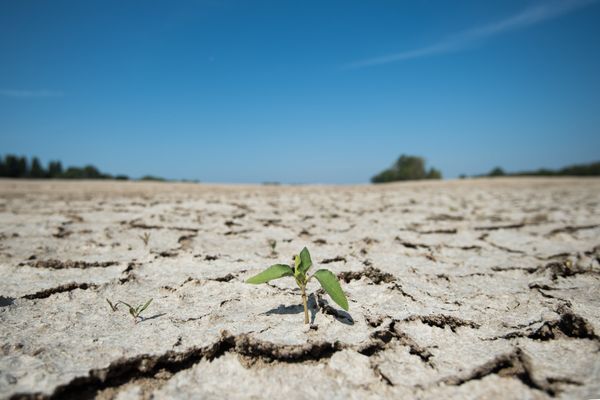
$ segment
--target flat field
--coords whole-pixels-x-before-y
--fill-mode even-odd
[[[403,183],[375,186],[259,186],[132,182],[0,181],[0,398],[177,398],[256,399],[485,398],[600,398],[600,179],[507,179]],[[317,268],[328,268],[339,276],[351,307],[346,314],[311,282],[309,303],[311,324],[304,325],[300,293],[291,278],[256,286],[243,281],[271,264],[287,262],[306,245]],[[122,306],[114,313],[105,299],[137,304],[154,299],[137,325]]]

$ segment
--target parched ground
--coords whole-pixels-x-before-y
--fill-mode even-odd
[[[600,179],[534,179],[530,178],[394,184],[378,186],[218,186],[187,184],[121,182],[0,181],[0,398],[213,398],[358,399],[383,398],[600,398]],[[300,294],[290,278],[259,286],[244,284],[244,279],[275,263],[287,261],[307,245],[317,266],[329,268],[339,276],[350,303],[350,312],[343,312],[313,282],[309,301],[311,325],[304,325]],[[140,303],[154,299],[137,325],[123,307],[113,313],[105,299]]]

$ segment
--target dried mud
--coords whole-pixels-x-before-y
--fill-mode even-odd
[[[0,181],[0,399],[26,399],[273,398],[303,399],[308,398],[362,399],[379,398],[600,398],[600,179],[508,179],[405,183],[375,186],[261,186],[118,182]],[[289,261],[303,246],[309,247],[316,265],[331,269],[340,279],[350,302],[349,313],[338,308],[316,285],[309,288],[310,325],[304,325],[300,294],[292,281],[280,280],[254,287],[243,280],[271,264]],[[138,324],[122,309],[112,312],[105,299],[138,304],[154,299]]]

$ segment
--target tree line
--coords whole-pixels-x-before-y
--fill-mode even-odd
[[[87,165],[83,167],[78,167],[70,166],[64,170],[61,161],[50,161],[45,168],[37,157],[32,157],[30,161],[24,156],[18,156],[11,154],[0,157],[0,177],[17,178],[48,179],[110,179],[127,180],[130,178],[125,175],[112,175],[102,172],[92,165]]]
[[[490,177],[513,176],[546,176],[550,177],[555,176],[600,176],[600,161],[587,164],[579,164],[567,166],[556,170],[544,168],[531,171],[506,172],[500,167],[493,168],[488,174],[478,176],[481,177]]]

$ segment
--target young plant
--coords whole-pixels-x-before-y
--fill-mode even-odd
[[[148,308],[153,299],[152,298],[145,303],[145,304],[134,307],[120,300],[113,304],[110,300],[106,299],[113,312],[117,311],[119,303],[128,307],[130,313],[134,319],[134,323],[138,323],[138,319],[142,320],[141,314],[144,310]]]
[[[139,238],[143,241],[145,246],[147,246],[149,242],[150,238],[150,233],[146,232],[145,231],[143,235],[139,235]]]
[[[301,291],[304,309],[304,323],[309,324],[306,288],[307,285],[313,277],[317,279],[322,287],[335,303],[347,311],[349,308],[347,299],[342,290],[339,282],[335,275],[329,270],[325,269],[320,269],[310,276],[306,276],[312,265],[312,261],[308,250],[305,246],[299,254],[294,256],[294,268],[284,264],[276,264],[271,266],[262,272],[248,279],[246,282],[252,284],[259,284],[268,282],[272,280],[292,275]]]
[[[115,312],[118,310],[118,306],[119,302],[117,302],[113,304],[110,300],[106,299],[112,311]]]
[[[271,256],[276,256],[277,254],[276,248],[277,244],[277,241],[273,239],[269,239],[268,242],[269,245],[271,249]]]
[[[148,300],[145,304],[141,305],[139,305],[135,308],[128,304],[122,301],[119,302],[121,303],[128,307],[130,313],[134,319],[134,323],[138,323],[138,317],[139,319],[143,318],[139,315],[149,306],[153,299]]]

